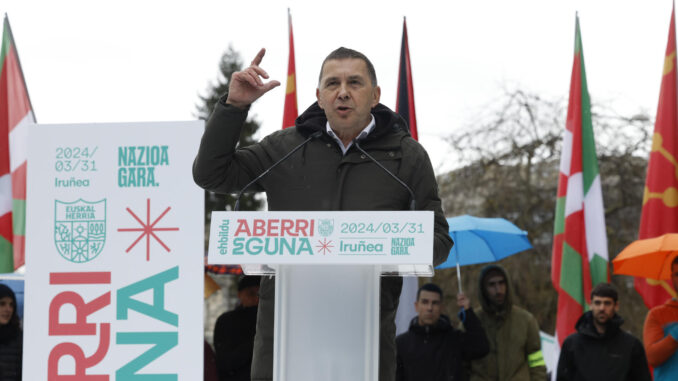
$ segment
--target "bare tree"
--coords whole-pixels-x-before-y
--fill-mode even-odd
[[[566,100],[549,100],[525,91],[513,89],[504,91],[504,95],[496,105],[492,105],[470,126],[452,135],[447,139],[460,159],[462,167],[439,177],[439,181],[444,208],[448,216],[467,214],[486,217],[505,217],[528,232],[535,249],[501,260],[511,275],[517,303],[531,311],[538,319],[543,330],[554,332],[557,303],[557,295],[551,284],[550,274],[554,216],[562,136],[565,128]],[[596,103],[591,109],[603,190],[610,256],[612,257],[637,237],[646,165],[652,122],[645,112],[626,117]],[[612,277],[619,288],[622,300],[622,312],[627,319],[626,328],[640,335],[646,309],[633,289],[630,277]],[[456,292],[456,270],[436,271],[436,281],[448,288],[446,294],[452,297]],[[482,265],[463,267],[463,280],[467,290],[478,290],[477,279]]]

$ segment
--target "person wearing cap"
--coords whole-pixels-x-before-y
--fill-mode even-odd
[[[21,381],[22,377],[22,333],[20,321],[17,312],[17,304],[15,294],[11,288],[4,284],[0,284],[0,380],[5,381]]]
[[[214,343],[219,381],[249,381],[253,352],[254,339],[256,330],[257,312],[259,300],[259,290],[260,276],[244,276],[239,280],[237,296],[239,300],[239,304],[234,310],[223,313],[217,320],[214,331]]]

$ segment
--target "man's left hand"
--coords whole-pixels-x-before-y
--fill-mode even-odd
[[[457,305],[465,310],[469,310],[471,306],[469,298],[463,293],[459,293],[458,295],[457,293]]]

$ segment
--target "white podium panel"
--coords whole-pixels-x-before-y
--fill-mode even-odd
[[[276,280],[276,296],[274,362],[274,380],[285,381],[317,380],[334,381],[372,381],[378,379],[379,307],[379,269],[374,266],[297,266],[281,265]]]
[[[27,182],[26,265],[23,380],[197,380],[203,378],[203,293],[204,193],[191,179],[191,166],[203,129],[203,121],[178,122],[52,125],[33,125],[29,127],[29,142]]]
[[[209,264],[239,264],[249,274],[275,274],[274,265],[379,265],[384,275],[414,275],[431,276],[433,272],[432,263],[433,239],[433,211],[355,211],[295,212],[238,212],[214,211],[212,215],[208,259]]]
[[[321,212],[212,212],[208,260],[212,264],[240,264],[247,274],[276,275],[274,338],[274,381],[374,381],[378,379],[379,354],[380,276],[433,275],[433,211],[325,211]]]

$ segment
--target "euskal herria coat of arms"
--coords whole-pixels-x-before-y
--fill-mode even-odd
[[[106,236],[106,199],[94,202],[79,199],[72,202],[66,202],[55,200],[55,223],[54,239],[57,250],[63,258],[71,262],[78,263],[89,262],[100,254],[104,247]]]
[[[330,236],[332,234],[334,226],[334,220],[332,219],[319,219],[318,222],[318,232],[321,236],[326,237]]]

